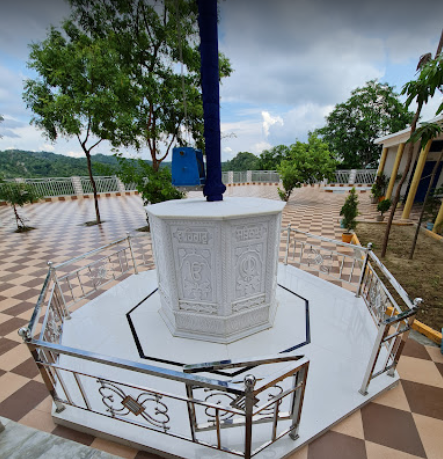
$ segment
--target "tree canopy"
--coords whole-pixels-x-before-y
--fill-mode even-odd
[[[239,152],[234,158],[223,163],[223,170],[228,171],[240,171],[255,170],[259,169],[258,165],[259,161],[258,157],[250,152]]]
[[[124,117],[122,130],[109,139],[115,145],[133,146],[138,149],[147,147],[150,153],[154,170],[158,170],[160,163],[164,160],[175,142],[182,146],[189,137],[193,138],[198,148],[204,149],[203,136],[203,112],[200,83],[200,55],[198,47],[197,3],[192,0],[70,0],[73,11],[70,23],[74,24],[95,41],[105,40],[115,53],[116,58],[112,63],[128,77],[130,100],[119,109]],[[220,77],[227,76],[232,72],[228,59],[220,52],[219,57]],[[178,70],[181,64],[186,70],[180,74]]]
[[[370,80],[364,87],[355,89],[348,100],[335,106],[334,110],[326,117],[326,126],[317,130],[318,134],[328,143],[330,150],[343,168],[364,168],[370,165],[375,165],[380,158],[381,146],[375,145],[374,140],[386,134],[404,129],[412,120],[413,113],[408,111],[400,101],[393,88],[385,83],[381,83],[376,80]]]
[[[328,145],[324,142],[314,133],[309,133],[308,142],[304,143],[299,141],[289,147],[289,153],[277,168],[281,178],[284,190],[278,190],[282,200],[288,201],[293,189],[301,187],[304,184],[313,184],[322,180],[332,178],[336,168],[336,162],[332,157],[328,149]]]
[[[108,140],[115,147],[132,146],[138,149],[148,147],[152,160],[152,166],[156,172],[175,142],[182,144],[188,130],[199,147],[203,147],[203,114],[200,85],[200,58],[197,40],[198,27],[196,2],[189,0],[161,1],[139,0],[70,0],[72,11],[71,17],[63,22],[60,30],[51,28],[46,39],[41,43],[32,44],[28,66],[37,71],[38,78],[26,82],[24,100],[34,113],[32,123],[39,127],[53,141],[59,136],[77,137],[86,155],[95,197],[96,193],[90,162],[91,150],[104,140]],[[221,54],[220,59],[220,76],[229,75],[231,71],[229,61]],[[181,62],[187,67],[182,77],[177,70]],[[97,221],[100,221],[97,198],[95,198]]]
[[[276,170],[282,161],[288,157],[290,149],[288,146],[283,145],[279,145],[271,148],[272,149],[265,150],[260,154],[259,159],[258,165],[260,170]]]

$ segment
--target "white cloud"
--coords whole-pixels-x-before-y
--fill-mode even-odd
[[[50,144],[43,144],[42,146],[41,144],[40,150],[43,151],[51,152],[55,151],[55,149],[54,145]]]
[[[284,123],[281,125],[275,125],[270,128],[270,139],[278,139],[278,143],[288,145],[293,143],[297,139],[301,141],[306,141],[308,132],[313,131],[316,129],[325,125],[325,117],[332,111],[333,107],[332,105],[321,106],[316,104],[309,103],[297,106],[282,115]]]
[[[252,150],[251,152],[255,154],[259,154],[264,150],[266,150],[273,147],[272,146],[269,142],[263,141],[261,141],[256,143],[252,146]]]
[[[265,137],[269,137],[269,128],[272,126],[276,124],[283,126],[284,124],[283,119],[279,116],[271,116],[269,112],[265,111],[262,111],[261,113],[263,120],[263,128]]]
[[[441,93],[437,92],[437,94],[423,107],[421,117],[422,120],[425,121],[435,117],[436,113],[436,111],[439,107],[443,100]],[[410,106],[412,110],[416,110],[416,109],[415,105],[414,107]]]

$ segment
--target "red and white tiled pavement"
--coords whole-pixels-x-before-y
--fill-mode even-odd
[[[11,209],[0,206],[0,416],[34,428],[60,436],[124,458],[153,458],[157,456],[55,425],[50,414],[51,401],[26,346],[22,345],[16,330],[28,323],[47,271],[46,261],[61,262],[117,239],[145,224],[143,207],[139,196],[100,198],[101,218],[106,222],[100,227],[86,227],[81,224],[94,218],[93,202],[89,199],[72,201],[36,204],[24,208],[24,213],[35,230],[24,234],[14,233]],[[422,345],[409,339],[398,367],[401,380],[399,386],[370,403],[306,447],[291,456],[291,459],[411,459],[417,458],[443,459],[443,357],[438,347]],[[339,214],[345,195],[321,191],[317,188],[306,187],[295,191],[283,214],[283,226],[291,223],[292,227],[331,238],[340,238]],[[230,186],[226,196],[258,196],[278,199],[276,185]],[[368,192],[359,195],[364,218],[372,219],[375,213],[369,202]]]

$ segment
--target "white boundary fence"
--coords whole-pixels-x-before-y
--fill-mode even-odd
[[[12,180],[6,183],[14,182],[25,183],[34,186],[39,195],[46,198],[52,197],[73,196],[81,196],[93,193],[92,184],[88,176],[73,176],[72,177],[28,178],[24,179],[20,178]],[[117,176],[95,176],[94,179],[98,193],[122,193],[126,191],[135,191],[135,184],[124,185]]]
[[[89,177],[75,176],[70,177],[40,178],[17,178],[8,182],[17,182],[26,183],[35,187],[39,195],[46,198],[68,196],[80,196],[92,194],[92,185]],[[279,183],[280,179],[279,174],[275,171],[266,171],[259,170],[255,171],[233,171],[223,172],[222,177],[223,182],[227,185],[246,183]],[[364,184],[371,185],[375,180],[377,169],[360,170],[354,169],[352,170],[337,170],[335,174],[335,181],[329,183],[342,184]],[[136,191],[135,184],[123,184],[117,176],[95,176],[94,178],[98,193],[123,193],[126,191]]]

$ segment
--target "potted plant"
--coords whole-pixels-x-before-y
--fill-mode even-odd
[[[383,200],[379,202],[377,206],[377,210],[379,213],[376,218],[377,221],[383,221],[384,219],[384,213],[388,211],[392,204],[392,201],[389,199],[383,199]]]
[[[343,216],[342,223],[343,227],[347,230],[342,234],[342,241],[345,242],[350,243],[353,234],[352,232],[356,229],[357,223],[356,217],[359,215],[358,208],[358,199],[357,194],[355,188],[352,188],[340,212],[340,216]]]
[[[377,182],[374,182],[372,186],[371,187],[371,193],[370,197],[371,201],[371,204],[377,204],[379,201],[379,197],[381,197],[381,190]]]

